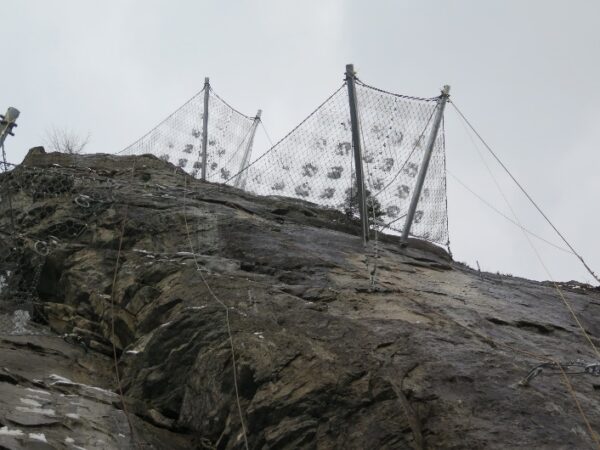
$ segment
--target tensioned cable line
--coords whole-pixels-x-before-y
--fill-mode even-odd
[[[374,258],[373,269],[369,271],[368,254],[367,257],[367,269],[369,273],[371,289],[375,288],[377,274],[379,254],[379,232],[376,214],[375,211],[375,205],[376,197],[371,195],[371,210],[373,223],[374,237]],[[364,138],[364,134],[362,126],[363,120],[362,110],[357,107],[359,119],[358,123],[359,125],[359,137],[362,144],[362,148],[366,151],[366,144]],[[367,177],[369,185],[373,190],[373,183],[368,161],[365,159],[365,164],[367,171]],[[369,199],[365,198],[365,202],[364,203],[367,209],[364,213],[368,218]],[[364,193],[367,198],[366,191],[364,192]]]
[[[478,194],[471,188],[463,182],[454,174],[447,168],[447,173],[458,183],[466,190],[478,199],[484,204],[505,219],[537,239],[561,251],[571,254],[573,254],[573,252],[563,247],[561,247],[525,228],[520,225],[501,211],[495,207],[484,198]]]
[[[600,278],[595,274],[582,257],[572,246],[563,235],[550,220],[524,188],[516,179],[506,166],[477,131],[456,105],[454,101],[450,101],[450,102],[457,113],[473,132],[493,157],[500,165],[530,202],[542,216],[572,252],[581,262],[586,269],[594,278],[600,284]]]
[[[262,120],[262,118],[259,118],[259,122],[268,140],[271,147],[271,148],[274,146],[273,141],[270,136]]]
[[[447,173],[454,179],[464,188],[473,195],[498,214],[505,218],[507,220],[531,235],[557,249],[573,255],[573,252],[557,245],[547,240],[527,229],[517,222],[506,215],[470,188],[455,175],[450,170],[446,169]],[[465,132],[474,147],[477,151],[482,162],[485,165],[488,172],[496,184],[497,187],[500,191],[500,188],[483,158],[475,141],[474,140],[472,135],[464,123],[462,123]]]
[[[483,157],[480,150],[477,145],[473,142],[476,150],[482,162],[491,178],[496,186],[504,201],[522,230],[525,237],[547,275],[552,282],[559,296],[570,313],[583,335],[590,345],[596,355],[596,357],[600,359],[600,352],[592,340],[585,328],[580,321],[578,316],[573,309],[571,305],[564,295],[558,284],[557,284],[544,261],[539,252],[531,240],[530,236],[526,233],[516,213],[493,173]]]
[[[249,116],[241,112],[232,106],[216,93],[212,87],[211,85],[210,87],[210,92],[223,103],[232,110],[245,118],[250,120],[254,120],[254,117]]]
[[[227,166],[237,154],[241,148],[243,144],[247,142],[247,139],[250,134],[251,130],[252,132],[252,127],[250,127],[238,145],[236,149],[225,164],[225,166]]]
[[[365,87],[381,93],[383,93],[399,98],[418,101],[437,101],[439,97],[429,97],[431,98],[423,97],[418,97],[400,94],[395,93],[381,89],[365,83],[357,77],[355,77],[355,81],[359,84]]]
[[[259,118],[259,121],[271,147],[269,148],[273,148],[273,141],[270,136],[261,118]],[[294,180],[293,180],[289,171],[285,171],[286,175],[288,179],[292,185],[294,184]],[[280,165],[283,166],[283,162],[280,157],[277,153],[275,153],[275,157],[276,157]]]
[[[561,299],[596,354],[596,356],[600,358],[596,347],[582,325],[577,315],[563,294],[562,291],[556,282],[552,280],[552,276],[541,256],[525,229],[521,224],[517,215],[507,198],[491,170],[487,164],[475,142],[469,134],[469,137],[481,160],[509,209],[515,218],[517,225],[521,229],[531,248],[550,279],[551,279],[558,294]],[[560,370],[563,377],[563,381],[577,408],[582,418],[588,429],[590,435],[600,450],[600,443],[598,439],[598,434],[594,431],[588,418],[583,409],[579,400],[575,394],[575,391],[564,369],[553,358],[549,358]]]
[[[133,441],[136,446],[141,449],[142,447],[136,436],[136,431],[131,420],[125,400],[122,381],[119,371],[117,351],[116,346],[115,321],[116,286],[118,278],[125,234],[126,226],[129,216],[129,202],[125,202],[124,211],[119,229],[119,236],[118,247],[111,286],[110,301],[110,312],[111,320],[110,325],[113,362],[114,373],[116,378],[118,393]],[[136,167],[136,160],[134,157],[131,169],[131,173],[129,183],[132,183]]]
[[[186,203],[187,193],[187,180],[188,174],[184,173],[183,208],[183,216],[188,244],[193,257],[197,272],[210,295],[220,306],[224,308],[227,330],[232,362],[232,368],[234,389],[237,407],[243,434],[245,449],[249,450],[249,445],[247,437],[247,432],[244,420],[240,399],[238,383],[237,367],[235,359],[235,351],[229,313],[229,308],[215,293],[202,273],[202,270],[198,261],[194,247],[192,242],[191,235],[187,219],[187,207]]]
[[[483,164],[518,224],[522,231],[528,243],[548,276],[551,280],[559,296],[575,321],[577,325],[595,353],[598,358],[600,358],[600,353],[583,326],[574,310],[563,294],[558,284],[554,281],[552,276],[542,257],[533,243],[530,237],[522,226],[520,221],[517,215],[493,173],[483,157],[477,145],[472,141],[473,144]],[[577,407],[585,423],[592,438],[600,450],[600,442],[597,434],[592,427],[590,422],[575,394],[574,390],[566,373],[559,363],[558,366],[563,376],[563,380]]]
[[[404,214],[394,219],[386,224],[384,224],[380,230],[382,232],[386,229],[391,228],[391,225],[403,219],[408,215],[406,214]]]

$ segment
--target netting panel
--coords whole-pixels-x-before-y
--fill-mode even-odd
[[[333,96],[294,130],[278,143],[267,153],[249,167],[245,189],[259,195],[276,195],[297,198],[328,207],[344,209],[351,191],[353,175],[353,158],[349,107],[346,87],[342,86]]]
[[[176,164],[180,161],[186,160],[198,161],[201,153],[202,139],[202,122],[204,105],[204,94],[202,90],[147,134],[125,149],[120,153],[133,155],[146,154],[152,154],[164,160]]]
[[[28,334],[35,333],[26,326],[30,317],[40,312],[35,307],[38,297],[37,289],[47,256],[53,252],[60,243],[67,239],[76,239],[85,231],[87,224],[79,218],[70,216],[53,222],[45,228],[40,228],[40,221],[54,215],[65,197],[76,197],[77,183],[76,178],[64,174],[53,168],[42,169],[19,166],[12,170],[0,173],[0,334]]]
[[[377,199],[384,214],[382,221],[398,232],[404,227],[404,218],[407,213],[432,127],[437,102],[433,99],[417,99],[385,93],[357,83],[357,97],[363,147],[363,163],[367,188]],[[446,200],[445,161],[443,132],[440,128],[434,147],[427,174],[411,230],[412,235],[445,245],[448,240]]]
[[[247,170],[243,170],[244,153],[255,129],[252,118],[237,112],[210,89],[209,105],[206,177],[209,181],[236,184],[257,195],[275,195],[296,198],[357,215],[356,187],[347,86],[344,85],[302,123],[266,153],[251,164]],[[356,91],[363,146],[363,169],[367,191],[367,203],[376,207],[378,225],[401,232],[433,124],[437,99],[421,99],[388,93],[357,82]],[[204,96],[202,91],[145,136],[123,152],[130,154],[151,153],[174,164],[196,177],[200,176],[202,164],[202,127]],[[444,139],[442,131],[438,134],[419,203],[411,229],[412,235],[444,245],[448,242]]]
[[[196,177],[200,177],[202,164],[202,146],[204,103],[204,90],[196,95],[147,134],[130,146],[123,150],[122,154],[152,154],[179,167]],[[228,105],[210,89],[209,97],[209,107],[207,151],[206,180],[216,182],[224,182],[233,174],[239,172],[245,148],[252,128],[253,118],[243,115]]]
[[[111,216],[115,207],[122,199],[116,198],[132,183],[115,179],[105,170],[91,170],[82,159],[80,165],[69,167],[56,164],[52,167],[33,167],[21,165],[9,171],[0,172],[0,334],[37,334],[42,331],[32,329],[28,319],[36,317],[45,320],[44,303],[41,298],[48,288],[48,280],[59,275],[52,272],[53,258],[71,248],[103,246],[110,242],[99,243],[92,240],[99,217]],[[121,224],[117,221],[111,221],[102,228],[110,235],[113,226],[116,230]],[[136,194],[137,201],[147,195],[148,186],[144,185]]]
[[[301,199],[325,206],[356,214],[356,187],[347,86],[342,86],[338,91],[294,130],[265,154],[252,163],[247,171],[247,182],[244,189],[259,195],[277,195]],[[363,164],[368,204],[377,203],[377,223],[401,232],[424,155],[427,141],[432,129],[438,99],[419,99],[386,93],[357,83],[357,99],[363,147]],[[443,129],[436,139],[427,175],[411,230],[412,235],[445,245],[448,241],[446,199],[445,161]]]
[[[209,101],[208,137],[207,164],[207,173],[206,178],[210,181],[223,183],[242,169],[241,165],[243,160],[245,150],[250,139],[254,119],[244,115],[229,106],[211,90]],[[180,166],[195,176],[194,168]]]

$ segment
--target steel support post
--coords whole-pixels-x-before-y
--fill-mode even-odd
[[[414,189],[402,234],[401,240],[404,246],[407,244],[410,231],[421,194],[430,161],[444,113],[445,106],[449,97],[450,86],[446,85],[442,90],[442,92],[437,102],[436,109],[437,109],[431,131],[429,135],[425,153]]]
[[[365,192],[364,177],[363,173],[361,141],[360,136],[360,129],[356,91],[355,78],[356,80],[353,63],[346,66],[346,81],[348,90],[352,135],[352,144],[354,152],[355,164],[355,169],[357,185],[358,204],[362,227],[362,232],[363,244],[367,242],[369,238],[369,233],[368,212]]]
[[[17,126],[16,121],[20,114],[19,110],[10,106],[4,116],[0,115],[0,147],[2,150],[3,171],[8,171],[4,142],[8,135],[14,136],[13,129]],[[12,234],[14,237],[16,230],[14,212],[12,202],[12,196],[9,187],[6,193],[9,205]]]
[[[19,110],[13,107],[9,107],[4,116],[0,115],[0,147],[2,147],[7,135],[15,135],[12,133],[12,129],[17,126],[16,121],[20,114]]]
[[[246,174],[242,172],[247,167],[250,157],[252,150],[253,143],[256,132],[261,119],[262,110],[258,110],[253,123],[249,134],[249,138],[246,146],[241,164],[239,169],[239,173],[234,184],[235,187],[243,189],[245,188],[246,180]]]
[[[208,76],[207,78],[206,76],[204,86],[204,100],[203,121],[202,144],[202,155],[201,178],[204,181],[206,181],[207,156],[208,134],[209,103],[210,85]]]

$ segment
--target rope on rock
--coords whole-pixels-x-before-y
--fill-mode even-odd
[[[553,278],[547,266],[539,252],[533,243],[530,236],[525,230],[515,211],[487,163],[485,161],[478,147],[474,145],[482,162],[501,195],[519,227],[520,227],[528,243],[553,285],[562,301],[572,316],[578,327],[600,361],[600,353],[580,321],[577,315],[570,304],[565,297],[557,282]],[[555,360],[551,358],[544,358],[560,369],[567,388],[571,394],[585,422],[592,437],[600,449],[600,441],[597,434],[593,429],[580,403],[575,394],[573,387],[562,366]],[[465,117],[465,120],[471,129],[479,138],[486,147],[507,172],[508,171],[477,132],[473,128]],[[568,243],[559,233],[569,248],[576,254],[575,250]],[[509,174],[515,183],[525,192],[511,174]],[[458,113],[464,118],[456,106],[453,105]],[[542,213],[546,220],[550,223],[546,216]],[[529,200],[533,202],[530,197],[526,194]],[[554,229],[558,232],[555,227],[551,224]]]
[[[503,348],[513,353],[518,354],[539,360],[556,367],[561,371],[563,382],[569,394],[572,398],[584,423],[586,424],[589,434],[599,450],[600,450],[600,439],[598,435],[592,427],[589,419],[576,395],[574,388],[565,371],[557,360],[548,356],[517,348],[511,345],[474,330],[472,328],[462,324],[450,317],[443,315],[433,308],[427,306],[423,303],[417,301],[406,295],[404,297],[421,308],[425,308],[429,313],[436,316],[443,321],[448,320],[468,333],[479,338],[483,341],[487,343],[493,348]]]
[[[115,329],[115,293],[123,244],[125,229],[129,213],[129,203],[125,202],[125,209],[121,223],[120,232],[117,255],[113,275],[110,298],[111,328],[111,341],[113,353],[114,370],[117,382],[118,392],[125,416],[128,423],[133,442],[138,448],[142,448],[141,443],[136,439],[135,430],[128,411],[123,392],[123,388],[118,366],[118,362],[117,351],[115,341],[116,336]],[[130,184],[133,182],[135,170],[135,158],[131,168]]]
[[[449,170],[447,170],[448,175],[449,175],[466,190],[478,199],[489,208],[508,221],[521,229],[537,239],[556,249],[573,255],[572,251],[558,245],[557,245],[526,228],[522,227],[516,222],[486,200],[473,189],[468,186]]]
[[[379,224],[376,210],[379,204],[376,197],[377,194],[373,195],[368,191],[366,191],[366,203],[367,209],[366,213],[368,216],[370,210],[374,235],[373,256],[372,270],[370,267],[369,260],[369,255],[366,256],[366,263],[370,281],[370,289],[373,290],[376,288],[379,253]],[[359,116],[359,126],[360,136],[363,150],[368,151],[365,142],[362,124],[362,112],[360,108],[357,108]],[[374,189],[373,184],[373,178],[370,169],[368,159],[364,160],[367,173],[367,178],[370,189]],[[379,194],[390,185],[391,184],[389,184],[377,193]],[[409,160],[407,159],[405,163]]]
[[[247,433],[242,410],[239,393],[237,371],[233,335],[230,322],[229,309],[225,303],[217,296],[210,286],[203,274],[199,263],[196,254],[191,238],[187,217],[187,206],[186,202],[187,196],[187,174],[183,174],[184,179],[183,202],[183,215],[187,238],[190,250],[193,257],[197,272],[210,295],[225,311],[226,324],[230,346],[233,372],[233,381],[237,407],[243,435],[246,450],[250,450],[247,437]]]
[[[477,145],[473,141],[473,144],[484,166],[514,218],[516,222],[521,229],[528,243],[541,265],[549,279],[553,284],[559,296],[569,311],[574,320],[596,355],[597,358],[600,359],[600,353],[587,332],[581,323],[577,315],[570,304],[565,297],[557,282],[554,279],[541,255],[533,243],[530,236],[525,231],[519,218],[489,166],[486,162]],[[565,241],[569,248],[576,254],[572,247]],[[491,151],[485,142],[480,138],[486,147]],[[476,131],[474,132],[479,136]]]

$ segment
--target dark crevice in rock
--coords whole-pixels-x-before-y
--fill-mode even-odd
[[[507,326],[511,325],[510,323],[506,321],[496,317],[491,317],[487,318],[487,320],[492,323],[498,325]]]
[[[506,326],[511,326],[544,335],[550,334],[558,330],[561,331],[566,331],[566,329],[562,327],[555,325],[548,324],[544,324],[537,322],[522,320],[517,321],[513,322],[509,322],[496,317],[490,317],[486,319],[486,320],[497,325]]]

